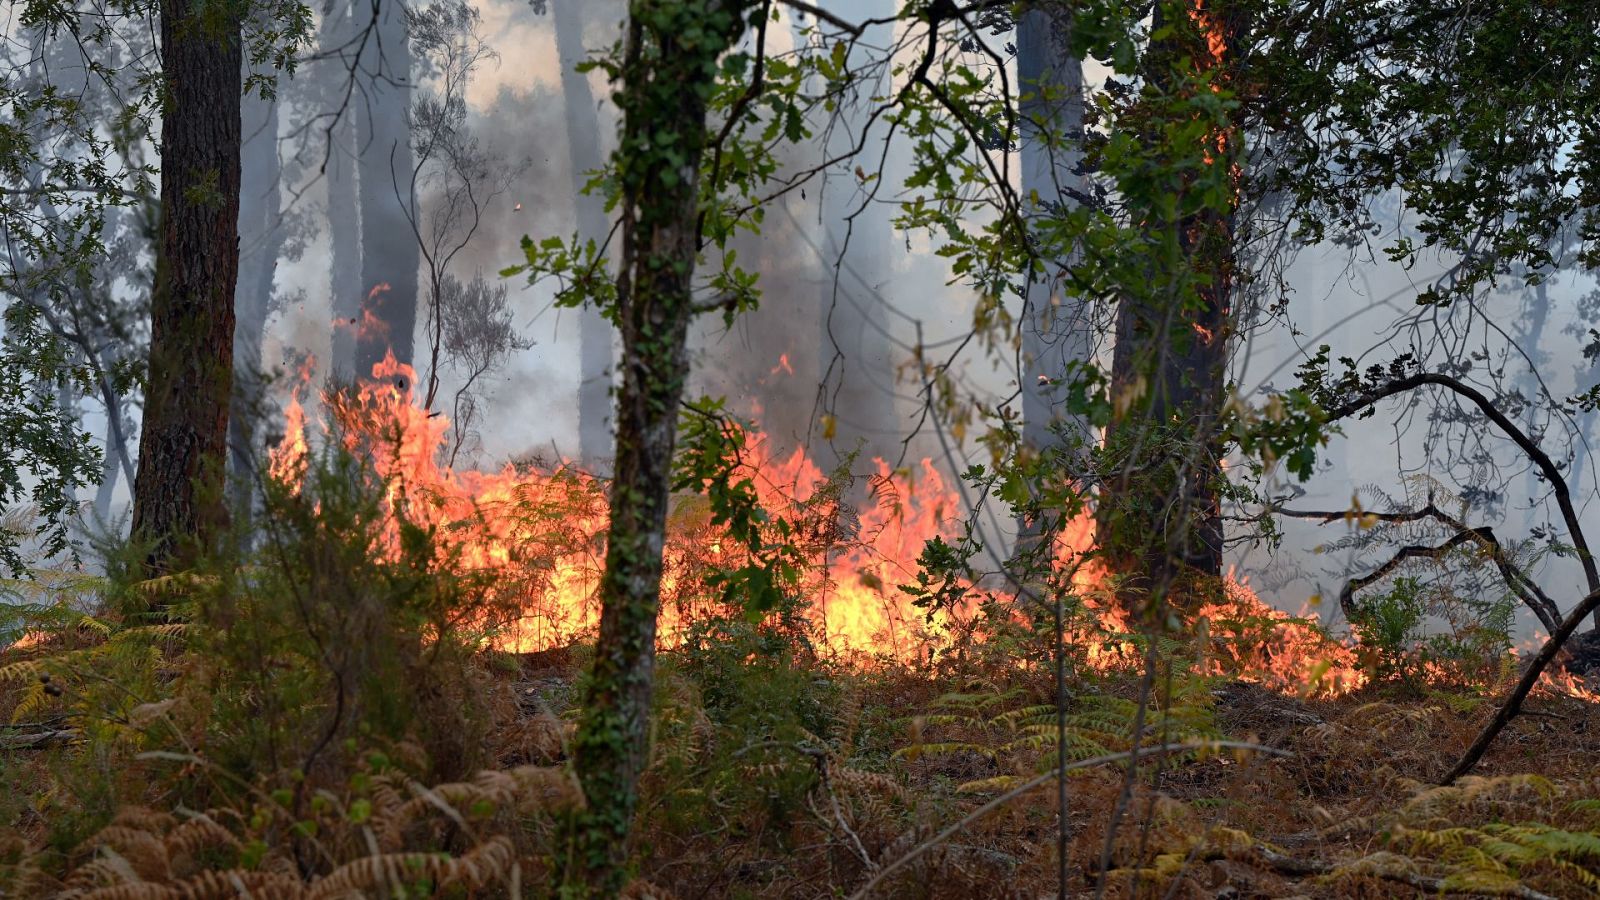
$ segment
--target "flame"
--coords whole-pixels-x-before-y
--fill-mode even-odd
[[[334,320],[333,325],[336,330],[349,330],[359,341],[370,342],[386,339],[389,331],[389,324],[373,312],[373,308],[378,304],[379,296],[391,291],[390,283],[384,282],[376,285],[369,291],[363,303],[360,316],[346,320],[342,318]]]
[[[485,572],[517,615],[493,637],[497,647],[523,652],[551,648],[591,637],[598,623],[598,591],[609,511],[603,483],[565,463],[547,469],[507,466],[496,472],[457,470],[441,464],[450,421],[417,406],[412,395],[415,373],[389,354],[353,392],[323,394],[324,411],[345,447],[368,458],[388,489],[391,508],[453,549],[464,572]],[[801,588],[814,644],[836,655],[913,662],[951,641],[982,606],[1017,609],[1001,591],[967,583],[965,604],[929,616],[898,586],[915,582],[922,548],[934,536],[954,541],[963,509],[959,494],[929,459],[901,470],[875,459],[866,502],[857,511],[802,448],[780,454],[765,434],[749,433],[736,477],[748,478],[762,508],[802,525],[793,538],[810,559]],[[1219,595],[1200,607],[1185,633],[1202,674],[1244,679],[1284,693],[1328,697],[1347,695],[1370,683],[1360,643],[1329,638],[1309,608],[1294,616],[1265,604],[1243,578],[1229,572]],[[1053,557],[1057,585],[1080,602],[1083,613],[1067,623],[1067,642],[1087,669],[1100,672],[1136,671],[1144,664],[1138,638],[1094,549],[1095,521],[1087,510],[1056,534]],[[668,521],[658,633],[663,646],[672,646],[720,604],[704,574],[739,562],[740,551],[710,522],[702,500],[680,496]],[[311,382],[312,361],[307,359],[286,411],[286,436],[270,455],[270,475],[293,485],[303,476],[311,443],[301,393]],[[1600,695],[1572,675],[1550,672],[1540,689],[1600,701]],[[1420,676],[1438,684],[1462,684],[1468,677],[1430,662]],[[387,525],[386,547],[400,551],[399,521]]]
[[[352,393],[325,393],[323,403],[346,449],[367,457],[389,491],[388,501],[411,523],[430,529],[458,553],[466,570],[493,572],[522,593],[516,600],[522,616],[497,641],[507,649],[531,652],[590,636],[598,621],[597,587],[603,562],[607,507],[602,483],[564,464],[545,472],[507,466],[496,473],[452,469],[441,464],[450,420],[422,409],[413,400],[414,371],[390,353]],[[872,504],[847,528],[820,544],[804,587],[814,625],[824,646],[835,652],[912,658],[941,631],[897,586],[913,581],[923,545],[935,535],[954,538],[955,493],[928,459],[915,470],[893,470],[880,459],[870,481]],[[735,562],[718,532],[689,497],[675,509],[664,554],[660,636],[670,646],[715,605],[703,576],[709,567]],[[773,514],[789,516],[801,510],[829,480],[801,449],[779,458],[764,435],[751,434],[740,469],[753,482],[761,505]],[[270,454],[269,473],[292,484],[303,475],[311,446],[307,417],[298,390],[287,405],[285,437]],[[834,520],[850,515],[838,500],[808,509],[811,519]],[[391,550],[399,550],[398,521],[385,538]]]
[[[1187,14],[1204,36],[1206,47],[1205,58],[1194,61],[1199,72],[1215,72],[1220,80],[1225,81],[1230,76],[1225,65],[1227,57],[1227,26],[1207,5],[1206,0],[1193,0]],[[1210,150],[1202,150],[1203,161],[1208,165],[1213,164],[1218,156],[1226,156],[1232,138],[1231,129],[1221,129],[1212,137],[1217,153],[1215,157]],[[1232,163],[1229,173],[1236,186],[1243,172],[1237,163]],[[1222,87],[1220,82],[1212,82],[1211,91],[1220,93]]]
[[[1215,14],[1207,9],[1206,0],[1192,0],[1193,4],[1188,12],[1191,18],[1204,34],[1208,53],[1207,67],[1211,68],[1220,67],[1226,58],[1227,52],[1226,27],[1216,19]]]

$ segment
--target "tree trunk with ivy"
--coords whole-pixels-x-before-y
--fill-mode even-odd
[[[1175,268],[1158,276],[1167,289],[1124,301],[1118,309],[1111,389],[1115,413],[1105,442],[1114,466],[1102,495],[1099,543],[1114,568],[1130,576],[1131,594],[1156,600],[1159,606],[1191,593],[1185,583],[1192,576],[1221,576],[1223,533],[1218,486],[1222,479],[1219,425],[1224,405],[1234,276],[1235,202],[1194,202],[1195,209],[1176,220],[1171,238],[1178,259]],[[1152,78],[1168,82],[1168,91],[1202,91],[1226,85],[1238,28],[1226,5],[1189,0],[1180,7],[1188,16],[1152,54]],[[1226,127],[1206,134],[1197,154],[1202,167],[1228,167],[1237,154],[1238,132]],[[1207,178],[1232,173],[1207,171],[1185,179],[1179,193],[1204,192]],[[1178,72],[1191,59],[1194,75]]]
[[[222,486],[226,466],[228,413],[232,386],[234,299],[237,278],[241,158],[242,49],[239,15],[229,4],[218,7],[195,0],[164,0],[160,11],[165,90],[161,146],[161,223],[151,315],[150,356],[131,525],[134,536],[150,542],[146,564],[153,573],[169,570],[185,551],[210,539],[227,524]]]
[[[751,0],[631,0],[616,100],[624,118],[616,160],[621,189],[622,243],[617,299],[622,336],[622,384],[616,411],[616,442],[605,569],[600,583],[601,619],[596,650],[575,749],[575,765],[588,804],[577,818],[566,881],[572,891],[593,896],[614,896],[626,882],[627,840],[637,800],[637,781],[645,765],[665,533],[679,407],[689,370],[686,336],[694,313],[693,276],[700,240],[700,159],[708,143],[707,110],[722,54],[740,37]]]

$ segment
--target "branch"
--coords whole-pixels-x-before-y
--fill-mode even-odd
[[[1556,657],[1566,642],[1577,629],[1584,617],[1600,609],[1600,590],[1592,590],[1568,615],[1552,633],[1549,639],[1531,660],[1519,680],[1493,717],[1459,761],[1442,780],[1441,784],[1448,786],[1473,769],[1501,731],[1521,710],[1522,704],[1547,667]]]
[[[1592,596],[1600,592],[1600,571],[1590,550],[1572,501],[1569,487],[1559,468],[1537,443],[1496,407],[1491,399],[1476,389],[1452,377],[1437,373],[1424,372],[1397,379],[1370,389],[1339,405],[1327,410],[1329,421],[1345,418],[1373,406],[1380,400],[1403,393],[1424,385],[1435,385],[1443,387],[1472,402],[1526,454],[1550,484],[1572,543],[1584,571],[1588,591]],[[1596,614],[1596,626],[1600,628],[1600,614]]]
[[[726,312],[732,312],[737,309],[738,299],[737,295],[730,293],[725,293],[711,300],[691,305],[691,314],[698,315],[719,311]]]
[[[1423,557],[1437,559],[1447,550],[1467,539],[1476,540],[1489,551],[1503,579],[1509,587],[1536,616],[1547,631],[1554,630],[1560,618],[1559,609],[1551,598],[1522,570],[1509,560],[1491,527],[1470,528],[1454,517],[1438,509],[1431,501],[1419,510],[1382,513],[1365,511],[1361,514],[1389,523],[1413,522],[1428,518],[1433,518],[1457,529],[1458,533],[1445,544],[1431,548],[1414,546],[1403,548],[1397,556],[1369,575],[1348,581],[1340,595],[1340,604],[1348,620],[1352,617],[1350,605],[1355,591],[1383,577],[1406,558]],[[1277,509],[1276,513],[1290,518],[1319,519],[1324,524],[1351,517],[1352,511],[1308,511]]]

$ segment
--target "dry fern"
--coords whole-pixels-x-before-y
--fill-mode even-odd
[[[390,853],[367,857],[345,864],[313,884],[304,896],[309,900],[331,900],[335,898],[360,897],[363,890],[409,885],[424,881],[436,885],[459,884],[472,891],[508,878],[516,864],[514,848],[508,838],[498,835],[459,857],[429,853]]]

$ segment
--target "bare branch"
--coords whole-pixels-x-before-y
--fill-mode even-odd
[[[1429,384],[1443,387],[1472,402],[1503,432],[1515,443],[1538,469],[1550,485],[1563,518],[1571,542],[1582,565],[1588,590],[1592,595],[1600,591],[1600,571],[1592,554],[1571,497],[1570,489],[1558,466],[1536,442],[1498,408],[1488,396],[1459,380],[1440,373],[1423,372],[1393,380],[1383,385],[1371,388],[1326,411],[1330,421],[1346,418],[1373,406],[1379,401]],[[1600,626],[1600,614],[1595,625]]]

